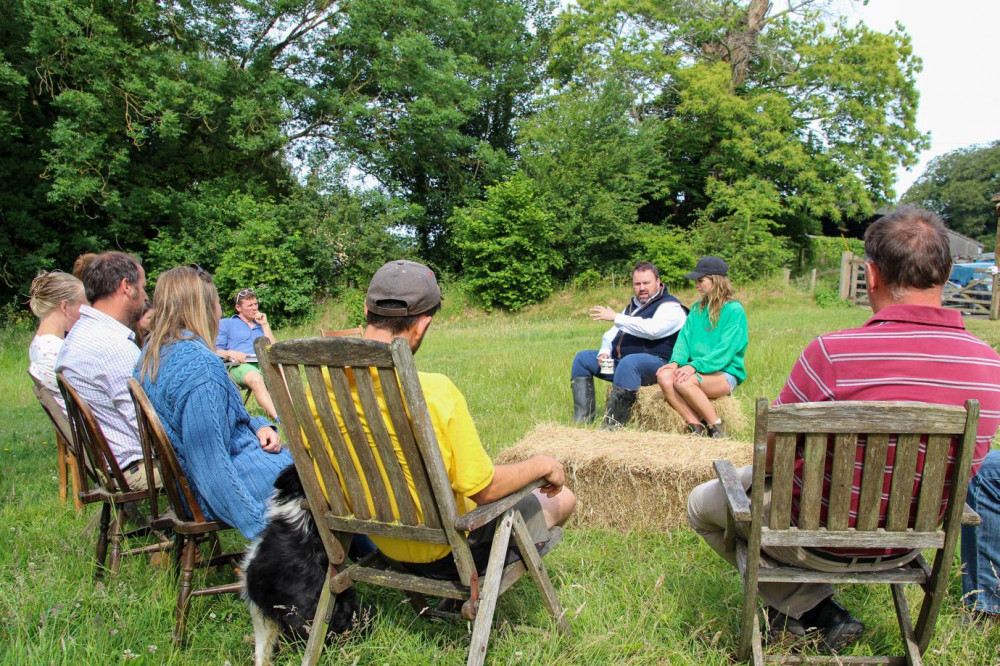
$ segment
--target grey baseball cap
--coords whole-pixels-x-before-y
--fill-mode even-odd
[[[728,272],[728,267],[726,263],[723,259],[712,256],[707,256],[699,259],[694,270],[684,276],[687,278],[695,280],[707,275],[715,275],[726,276]]]
[[[374,275],[367,290],[366,304],[368,311],[382,316],[410,316],[427,312],[442,302],[443,298],[433,270],[425,265],[407,260],[397,260],[385,264]],[[395,301],[404,303],[405,307],[378,305],[386,301]]]

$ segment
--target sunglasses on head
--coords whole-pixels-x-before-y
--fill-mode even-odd
[[[195,270],[199,277],[206,277],[211,279],[211,274],[199,265],[195,263],[189,263],[188,267]]]
[[[257,292],[252,288],[247,288],[239,291],[235,298],[235,302],[238,303],[244,299],[250,297],[255,297]]]

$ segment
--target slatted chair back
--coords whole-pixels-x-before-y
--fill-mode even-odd
[[[87,476],[104,492],[112,494],[133,492],[128,483],[89,405],[59,372],[56,377],[66,406],[67,415],[78,459],[86,461]],[[85,478],[84,492],[89,492]]]
[[[138,428],[145,461],[155,460],[159,469],[163,492],[167,495],[169,505],[176,519],[201,523],[208,523],[195,497],[188,480],[180,465],[175,451],[158,416],[139,382],[133,378],[129,378],[127,382],[136,410]],[[151,501],[154,519],[159,517],[159,511],[155,501]],[[147,468],[147,478],[151,478],[152,470]],[[151,498],[155,500],[155,493]]]
[[[361,326],[351,328],[335,330],[320,329],[321,337],[361,337],[363,330]]]
[[[469,586],[476,571],[465,536],[456,530],[457,509],[411,354],[405,340],[399,338],[392,344],[343,337],[304,339],[257,345],[258,358],[282,423],[296,423],[299,427],[283,428],[310,506],[317,507],[329,530],[321,530],[332,564],[343,562],[342,548],[329,531],[356,533],[451,546],[463,585]],[[397,436],[401,454],[394,449],[390,432]]]
[[[77,456],[76,447],[72,439],[72,431],[66,415],[50,391],[36,378],[29,373],[33,383],[32,389],[42,408],[54,426],[57,445],[57,449],[60,498],[65,501],[67,494],[67,475],[72,484],[74,504],[78,510],[83,506],[79,496],[80,489],[84,487],[78,462],[81,459]]]
[[[754,525],[761,523],[761,546],[783,545],[834,548],[941,548],[944,544],[946,528],[961,518],[975,442],[979,403],[970,401],[963,407],[900,402],[826,402],[772,406],[762,399],[757,404],[752,499]],[[767,434],[775,434],[770,491],[770,510],[766,521],[762,510]],[[796,498],[794,476],[796,450],[801,451],[801,487]],[[860,494],[852,513],[852,489],[860,475]],[[963,499],[958,502],[949,501],[957,495]]]

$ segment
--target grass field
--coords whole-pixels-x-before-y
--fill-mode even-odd
[[[96,585],[93,578],[94,531],[85,531],[96,509],[92,507],[78,514],[58,500],[53,435],[32,393],[26,372],[30,330],[0,330],[0,393],[6,396],[0,424],[0,664],[252,664],[250,616],[237,598],[218,597],[193,599],[187,647],[179,652],[170,645],[177,585],[169,572],[149,567],[145,559],[126,560],[119,575]],[[728,664],[733,653],[741,593],[737,575],[685,528],[668,533],[618,533],[569,528],[564,542],[546,561],[575,633],[566,640],[554,633],[533,586],[524,581],[501,600],[489,658],[492,663],[637,664]],[[569,366],[575,350],[595,347],[605,327],[586,318],[587,307],[596,303],[622,307],[628,287],[620,283],[587,293],[563,292],[517,315],[488,314],[469,308],[459,292],[446,291],[446,301],[416,359],[419,369],[447,373],[465,393],[486,448],[493,454],[511,445],[540,422],[570,422]],[[849,308],[821,309],[796,288],[760,286],[742,295],[748,311],[751,342],[747,357],[749,379],[736,393],[748,411],[755,396],[774,398],[800,349],[816,334],[864,322],[867,312]],[[330,664],[464,664],[469,626],[418,619],[399,594],[359,587],[361,598],[379,611],[371,632],[329,648],[323,658]],[[1000,664],[1000,629],[964,626],[957,573],[926,660],[932,664]],[[870,628],[851,654],[883,653],[900,649],[888,591],[847,587],[840,596]],[[347,325],[339,307],[328,305],[314,325],[279,331],[279,339],[315,334],[319,326],[335,328]],[[994,345],[1000,344],[1000,325],[975,319],[968,328]],[[300,652],[287,646],[276,655],[276,663],[299,663]],[[694,292],[682,292],[681,299],[690,304]],[[751,425],[736,437],[749,440]]]

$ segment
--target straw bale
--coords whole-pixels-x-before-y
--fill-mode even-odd
[[[752,447],[750,443],[727,439],[721,440],[685,435],[636,431],[628,429],[609,431],[540,423],[515,445],[497,456],[497,463],[512,463],[539,454],[551,455],[565,466],[568,486],[578,495],[578,505],[570,525],[611,529],[623,532],[636,529],[664,531],[686,525],[686,506],[688,494],[696,485],[716,477],[711,462],[717,459],[729,459],[739,467],[751,462]]]
[[[640,387],[631,415],[630,424],[641,429],[672,433],[687,433],[688,431],[683,418],[666,402],[658,385]],[[729,432],[742,432],[746,424],[746,418],[737,399],[730,396],[726,396],[711,401],[719,417],[723,419]]]

